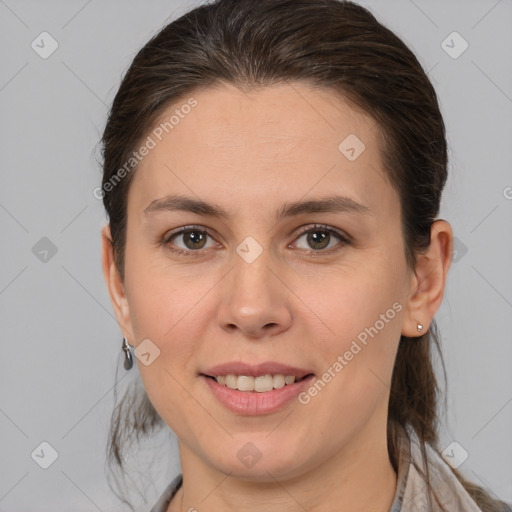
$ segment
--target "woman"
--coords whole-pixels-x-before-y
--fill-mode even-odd
[[[431,361],[431,347],[438,344],[434,316],[441,303],[452,253],[451,225],[437,216],[447,172],[445,129],[434,89],[412,52],[362,6],[335,0],[222,0],[196,8],[164,28],[137,54],[116,95],[102,140],[104,157],[103,200],[110,222],[102,231],[104,274],[123,338],[127,369],[131,367],[133,346],[145,392],[139,406],[125,416],[126,396],[113,415],[109,456],[122,468],[123,428],[143,435],[156,425],[167,424],[178,437],[182,474],[171,483],[151,511],[335,511],[491,511],[510,510],[453,470],[439,455],[436,410],[437,385]]]

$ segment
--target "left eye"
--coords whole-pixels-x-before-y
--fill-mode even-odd
[[[310,247],[300,247],[303,249],[318,252],[323,250],[332,248],[331,242],[333,241],[333,236],[338,239],[338,241],[343,243],[341,245],[349,243],[349,241],[339,233],[332,229],[324,227],[315,227],[303,232],[297,239],[296,245],[299,240],[305,237],[306,242]]]
[[[170,244],[173,239],[180,237],[184,242],[185,247],[181,247],[178,245],[173,243],[181,252],[194,251],[200,249],[206,248],[206,239],[211,236],[205,231],[200,229],[194,228],[187,228],[173,234],[166,239],[166,243]]]

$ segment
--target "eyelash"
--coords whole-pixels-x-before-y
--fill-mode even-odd
[[[316,230],[325,232],[330,235],[334,234],[340,241],[335,247],[325,250],[305,250],[306,253],[317,255],[329,255],[340,250],[346,245],[350,245],[353,243],[348,236],[337,230],[329,226],[321,224],[314,224],[309,226],[306,226],[297,233],[295,240],[297,240],[303,235]],[[200,250],[188,250],[172,247],[171,240],[180,235],[192,231],[197,231],[205,234],[213,239],[213,236],[207,230],[200,226],[194,225],[185,226],[163,238],[162,243],[165,246],[171,251],[175,253],[187,256],[201,256],[204,251]]]

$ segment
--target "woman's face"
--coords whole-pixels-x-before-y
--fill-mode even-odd
[[[388,398],[393,364],[400,336],[404,328],[412,277],[404,256],[399,197],[386,178],[377,143],[377,127],[372,118],[357,111],[331,91],[314,89],[303,83],[267,87],[245,94],[230,86],[200,91],[171,108],[162,119],[164,123],[178,110],[172,124],[148,134],[154,143],[139,165],[129,191],[124,284],[116,311],[125,336],[135,346],[140,373],[151,403],[179,438],[183,465],[198,461],[206,468],[254,480],[293,478],[341,456],[350,459],[385,438]],[[255,380],[227,377],[231,385],[277,386],[271,391],[234,391],[210,378],[227,375],[263,377]],[[303,381],[282,387],[282,376],[294,375],[296,379],[309,374]],[[186,226],[190,231],[171,236]]]

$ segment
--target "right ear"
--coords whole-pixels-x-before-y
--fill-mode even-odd
[[[117,268],[114,256],[114,248],[110,231],[110,225],[106,224],[102,229],[102,265],[104,277],[108,289],[114,312],[123,335],[127,339],[129,343],[134,344],[134,338],[132,326],[130,318],[128,301],[125,292],[125,287]]]

